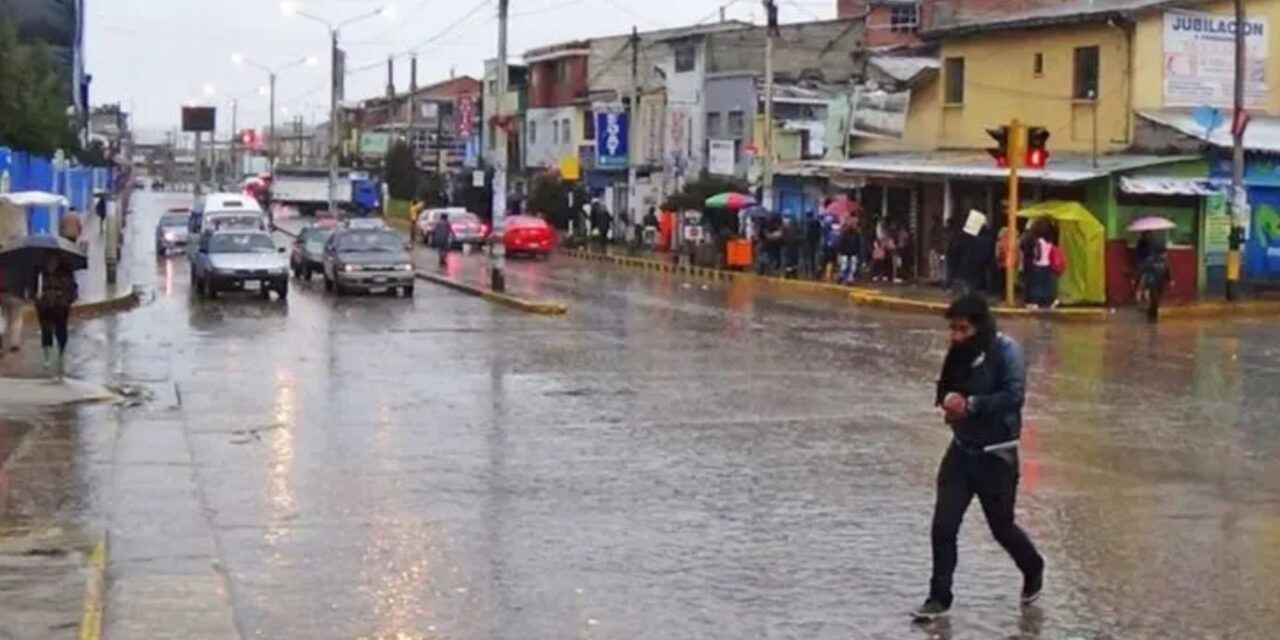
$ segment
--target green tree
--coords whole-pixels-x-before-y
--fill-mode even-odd
[[[415,197],[417,189],[417,178],[412,149],[404,140],[397,140],[389,147],[385,161],[386,179],[391,198],[410,200]]]
[[[68,104],[65,79],[57,72],[47,48],[43,43],[25,44],[19,39],[17,27],[10,19],[0,17],[0,145],[45,156],[53,155],[58,149],[75,149],[75,131],[67,112]]]
[[[535,175],[531,182],[527,207],[529,211],[542,214],[552,225],[559,229],[568,228],[568,223],[573,217],[575,209],[580,209],[583,204],[588,201],[588,195],[579,182],[563,181],[557,172],[546,172]]]

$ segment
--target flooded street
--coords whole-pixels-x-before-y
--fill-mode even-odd
[[[1011,320],[1001,327],[1025,345],[1031,369],[1018,515],[1048,560],[1045,596],[1037,607],[1018,609],[1020,574],[990,536],[975,504],[963,526],[952,621],[912,626],[907,613],[927,595],[934,473],[951,436],[931,403],[947,335],[942,320],[869,309],[742,284],[708,283],[555,257],[550,262],[513,262],[511,290],[569,304],[566,317],[530,316],[421,282],[414,298],[326,295],[320,282],[293,281],[288,303],[230,295],[209,302],[191,294],[185,256],[157,259],[148,251],[155,220],[182,196],[147,194],[130,222],[131,278],[154,294],[139,310],[73,326],[71,372],[78,378],[141,385],[150,397],[133,407],[89,405],[26,417],[6,415],[0,451],[0,555],[15,530],[55,523],[85,547],[102,534],[108,543],[105,638],[428,638],[529,640],[579,638],[630,640],[921,638],[1271,638],[1280,622],[1280,333],[1266,320],[1080,325]]]

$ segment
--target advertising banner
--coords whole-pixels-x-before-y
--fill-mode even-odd
[[[1163,90],[1165,106],[1202,106],[1231,107],[1233,102],[1234,48],[1235,16],[1186,11],[1167,11],[1164,15],[1163,56]],[[1269,26],[1267,17],[1250,17],[1245,24],[1246,71],[1244,104],[1251,107],[1265,107],[1268,96],[1267,69]]]
[[[367,157],[373,157],[380,158],[386,156],[390,146],[391,134],[386,132],[371,132],[361,132],[359,142],[359,147],[360,155]]]
[[[709,141],[708,160],[708,171],[713,174],[731,176],[736,174],[735,140],[720,140],[714,139]]]
[[[629,161],[629,116],[625,111],[617,110],[607,110],[596,113],[595,167],[599,169],[624,169],[628,167]]]

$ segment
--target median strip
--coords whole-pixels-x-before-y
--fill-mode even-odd
[[[562,302],[528,300],[506,293],[501,293],[468,284],[440,275],[417,270],[416,277],[460,292],[487,300],[517,310],[542,315],[564,315],[567,311],[567,306]]]

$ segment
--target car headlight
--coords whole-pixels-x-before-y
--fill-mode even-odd
[[[351,272],[359,270],[359,267],[355,265],[347,264],[342,266],[342,270],[345,272]]]
[[[167,231],[163,233],[164,240],[172,242],[176,240],[177,237],[176,233]]]
[[[397,267],[398,270],[403,271],[412,271],[413,269],[412,264],[402,264]]]

